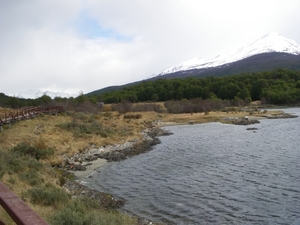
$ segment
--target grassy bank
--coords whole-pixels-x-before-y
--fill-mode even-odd
[[[4,128],[0,135],[0,179],[6,185],[16,194],[21,198],[40,215],[52,224],[138,224],[137,218],[133,218],[119,213],[114,210],[95,201],[84,199],[72,199],[70,195],[60,186],[67,180],[61,171],[55,167],[61,165],[63,158],[87,150],[94,146],[104,146],[118,143],[120,144],[130,140],[138,139],[140,136],[140,131],[150,126],[151,121],[158,119],[157,113],[143,113],[142,118],[136,119],[129,118],[127,119],[115,112],[106,112],[94,114],[87,114],[80,112],[67,112],[57,116],[49,115],[42,115],[30,120],[23,120]],[[0,209],[0,218],[7,224],[14,224],[1,206]]]
[[[116,112],[107,111],[94,114],[88,114],[80,112],[66,112],[56,116],[50,115],[41,115],[33,119],[20,121],[10,127],[5,127],[0,134],[0,180],[36,211],[40,215],[52,224],[139,224],[138,220],[122,214],[96,201],[84,198],[72,199],[70,195],[61,187],[66,180],[65,174],[57,169],[66,156],[70,156],[79,152],[83,152],[95,146],[97,147],[114,144],[118,144],[141,138],[140,131],[158,124],[164,125],[172,123],[178,124],[187,123],[222,122],[225,117],[241,117],[248,116],[250,112],[232,111],[185,114],[172,114],[151,112],[135,113],[127,113],[125,117]],[[0,218],[7,224],[14,224],[4,210],[0,207]],[[257,112],[250,115],[262,115]]]

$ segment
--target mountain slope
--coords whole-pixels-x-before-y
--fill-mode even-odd
[[[284,53],[280,53],[274,52],[276,53],[264,53],[252,56],[245,59],[240,60],[236,62],[230,63],[216,67],[207,68],[201,69],[197,69],[183,70],[154,77],[153,77],[148,80],[165,79],[181,78],[192,77],[197,77],[220,76],[227,76],[235,74],[254,72],[258,72],[280,68],[294,70],[300,70],[300,55],[295,55]]]
[[[96,95],[115,90],[117,90],[137,84],[141,82],[160,79],[170,79],[177,78],[196,77],[219,76],[226,76],[236,74],[252,72],[258,72],[280,68],[300,71],[300,46],[294,41],[284,37],[277,33],[271,33],[266,35],[249,45],[236,51],[230,52],[205,61],[203,58],[195,58],[187,61],[177,66],[167,69],[144,80],[131,83],[119,86],[114,86],[94,91],[86,95]]]
[[[252,56],[257,55],[264,53],[272,53],[276,52],[281,53],[286,53],[292,55],[300,55],[300,46],[294,41],[290,39],[286,38],[281,35],[277,33],[271,33],[264,36],[258,40],[251,44],[247,46],[236,51],[226,53],[222,55],[217,56],[211,59],[205,60],[202,58],[195,58],[182,63],[182,64],[164,70],[158,74],[153,76],[160,76],[177,72],[182,71],[196,70],[203,69],[214,68],[222,66],[248,58]]]

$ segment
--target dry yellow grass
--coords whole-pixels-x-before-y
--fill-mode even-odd
[[[269,113],[275,115],[280,114],[283,112],[279,110],[275,111],[272,111],[265,113],[254,112],[250,114],[249,112],[237,111],[222,112],[220,111],[204,113],[180,114],[163,114],[163,118],[162,121],[165,122],[172,122],[180,124],[185,124],[189,122],[197,123],[218,122],[224,122],[224,118],[231,117],[235,117],[242,118],[246,116],[261,117]]]
[[[105,112],[97,114],[94,118],[97,122],[101,123],[104,127],[108,127],[114,131],[105,138],[94,134],[88,134],[76,138],[72,132],[62,128],[56,125],[72,122],[72,116],[64,113],[57,116],[49,115],[42,115],[33,119],[20,121],[12,124],[10,128],[6,127],[4,129],[0,134],[0,151],[8,151],[13,147],[22,142],[28,142],[35,145],[42,143],[42,144],[56,149],[55,155],[48,159],[42,161],[47,165],[61,162],[63,154],[71,155],[83,150],[88,149],[94,146],[100,147],[101,146],[124,142],[140,138],[140,131],[146,128],[153,120],[157,119],[158,114],[149,112],[143,114],[142,118],[138,119],[124,119],[124,117],[116,112]],[[20,196],[32,187],[25,182],[21,181],[16,175],[7,173],[0,180],[9,187],[16,195]],[[31,207],[40,215],[45,218],[52,214],[55,210],[51,207],[42,207],[37,205],[33,205],[29,202],[26,203]],[[58,187],[58,179],[57,174],[45,171],[39,171],[43,179],[48,182],[52,183]],[[6,224],[14,224],[1,206],[0,208],[0,218],[5,221]],[[8,112],[10,109],[1,109],[1,112]],[[46,170],[51,170],[51,167],[46,167]]]
[[[59,116],[49,115],[39,116],[33,119],[20,121],[8,128],[3,130],[0,134],[0,149],[4,150],[9,149],[21,142],[25,141],[31,143],[35,143],[41,141],[45,143],[48,147],[53,147],[57,150],[55,156],[50,160],[58,160],[61,155],[66,154],[71,155],[83,150],[91,148],[91,146],[95,146],[99,147],[104,145],[117,144],[136,139],[140,137],[140,131],[150,126],[152,121],[172,122],[181,124],[191,121],[195,123],[218,122],[227,117],[240,117],[249,116],[249,112],[240,112],[234,111],[232,112],[218,112],[183,114],[174,114],[150,112],[132,113],[130,114],[138,114],[142,115],[140,119],[124,119],[124,115],[120,115],[116,112],[103,112],[98,114],[94,118],[105,127],[106,127],[115,131],[106,138],[93,134],[87,134],[81,137],[75,137],[72,132],[57,126],[57,125],[65,123],[72,122],[72,116],[64,114],[58,115]],[[282,111],[273,111],[272,114],[277,114],[282,113]],[[252,114],[252,116],[262,116],[262,114],[256,114]]]
[[[146,128],[150,122],[156,119],[158,114],[149,112],[143,114],[142,119],[124,119],[122,115],[120,115],[116,112],[103,112],[94,117],[96,121],[102,124],[102,125],[114,131],[106,137],[102,137],[101,135],[91,134],[87,134],[77,138],[72,132],[57,126],[61,124],[72,122],[72,116],[65,114],[57,115],[59,116],[49,115],[39,116],[33,119],[20,121],[14,124],[9,128],[5,127],[3,131],[0,134],[0,150],[4,151],[9,149],[24,141],[35,145],[40,142],[49,147],[54,147],[56,150],[55,155],[49,159],[45,160],[46,163],[60,162],[63,154],[71,155],[84,150],[89,149],[93,146],[100,147],[100,146],[124,143],[124,142],[140,138],[140,131]]]

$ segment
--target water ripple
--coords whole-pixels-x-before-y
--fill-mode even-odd
[[[255,133],[247,131],[244,126],[223,125],[218,123],[205,124],[189,126],[176,126],[168,128],[175,134],[167,137],[161,137],[162,144],[157,145],[154,150],[121,162],[113,163],[99,169],[98,173],[93,173],[93,179],[89,179],[89,184],[94,188],[111,193],[127,200],[124,209],[153,220],[160,221],[170,224],[275,224],[290,224],[300,217],[300,156],[299,147],[300,119],[296,118],[283,120],[264,120],[256,126],[259,130]],[[300,108],[289,110],[300,114]]]

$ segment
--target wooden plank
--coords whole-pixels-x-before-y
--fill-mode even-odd
[[[29,207],[24,201],[19,198],[6,186],[1,182],[0,183],[0,203],[14,221],[19,225],[47,225],[48,223]]]

